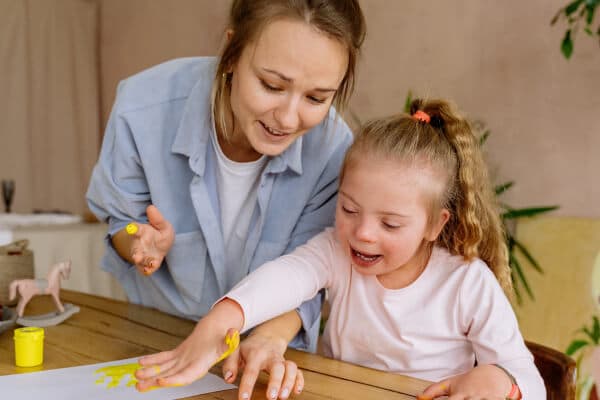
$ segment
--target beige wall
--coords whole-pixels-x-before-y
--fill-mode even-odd
[[[597,42],[581,35],[577,36],[574,57],[569,61],[564,60],[558,48],[564,29],[549,25],[550,18],[567,0],[473,0],[425,2],[418,0],[362,0],[368,25],[368,33],[351,108],[363,120],[401,110],[408,89],[421,96],[440,96],[452,98],[472,117],[485,121],[492,132],[486,147],[497,181],[515,180],[516,184],[503,199],[515,206],[559,204],[558,216],[519,222],[517,236],[528,245],[546,272],[542,277],[528,271],[538,301],[525,300],[524,307],[517,307],[524,336],[563,350],[581,324],[588,322],[596,307],[587,284],[595,255],[599,250],[600,185],[596,185],[600,159],[595,153],[600,146],[600,51]],[[146,67],[173,57],[216,54],[221,41],[229,2],[201,0],[102,0],[101,42],[103,114],[106,118],[114,97],[114,90],[119,80]]]
[[[453,99],[474,118],[484,120],[493,132],[486,147],[498,181],[515,180],[517,185],[507,193],[505,200],[515,206],[557,204],[562,207],[555,215],[586,217],[600,216],[600,185],[595,185],[600,159],[594,152],[600,148],[600,53],[597,42],[581,35],[577,37],[574,56],[570,61],[563,60],[558,46],[564,29],[550,26],[549,21],[565,0],[509,0],[505,1],[477,0],[424,2],[419,0],[362,0],[368,26],[368,34],[360,67],[357,89],[351,103],[353,111],[363,119],[400,111],[408,89],[421,96],[441,96]],[[117,82],[125,76],[172,57],[215,54],[220,44],[229,2],[204,0],[102,0],[101,42],[103,113],[106,118],[112,103]]]
[[[534,255],[545,271],[541,275],[528,266],[524,268],[535,296],[535,301],[525,298],[521,306],[515,307],[523,334],[528,339],[551,346],[563,351],[574,338],[584,338],[576,332],[582,327],[591,325],[592,315],[596,315],[600,309],[599,289],[600,285],[600,218],[547,217],[534,220],[524,220],[519,223],[517,233],[520,239]]]

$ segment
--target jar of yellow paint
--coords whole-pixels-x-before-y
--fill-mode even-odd
[[[44,329],[37,327],[24,327],[14,330],[15,356],[15,363],[17,367],[31,367],[41,365],[43,362]]]

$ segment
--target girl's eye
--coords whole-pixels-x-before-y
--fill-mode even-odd
[[[341,207],[343,212],[349,214],[356,214],[356,211],[349,209],[343,206]]]
[[[399,225],[391,224],[386,222],[382,222],[383,226],[388,229],[392,230],[400,228],[400,226]]]
[[[282,91],[284,89],[278,88],[280,87],[273,86],[269,84],[265,81],[264,80],[260,80],[261,83],[263,87],[269,91],[278,92]]]

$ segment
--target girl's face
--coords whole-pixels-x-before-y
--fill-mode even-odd
[[[395,161],[366,156],[360,160],[356,160],[346,167],[343,180],[340,186],[336,212],[336,232],[339,242],[346,250],[354,269],[361,274],[377,276],[383,286],[392,289],[402,288],[410,284],[420,275],[429,259],[429,242],[434,241],[448,219],[450,213],[444,209],[438,215],[430,217],[429,197],[435,188],[439,186],[438,178],[427,168],[412,167]]]
[[[247,45],[233,69],[231,92],[231,107],[234,117],[234,129],[228,156],[236,161],[245,161],[265,155],[275,156],[281,154],[296,139],[322,121],[327,114],[333,98],[346,72],[348,61],[348,51],[342,43],[319,32],[304,22],[285,20],[277,20],[266,26],[256,41]]]

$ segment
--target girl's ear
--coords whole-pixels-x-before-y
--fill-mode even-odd
[[[450,217],[450,211],[444,207],[439,213],[436,218],[434,218],[433,222],[430,228],[425,237],[427,240],[432,242],[435,241],[448,221]]]
[[[233,29],[226,29],[225,34],[226,41],[229,42],[233,36],[234,32]]]

